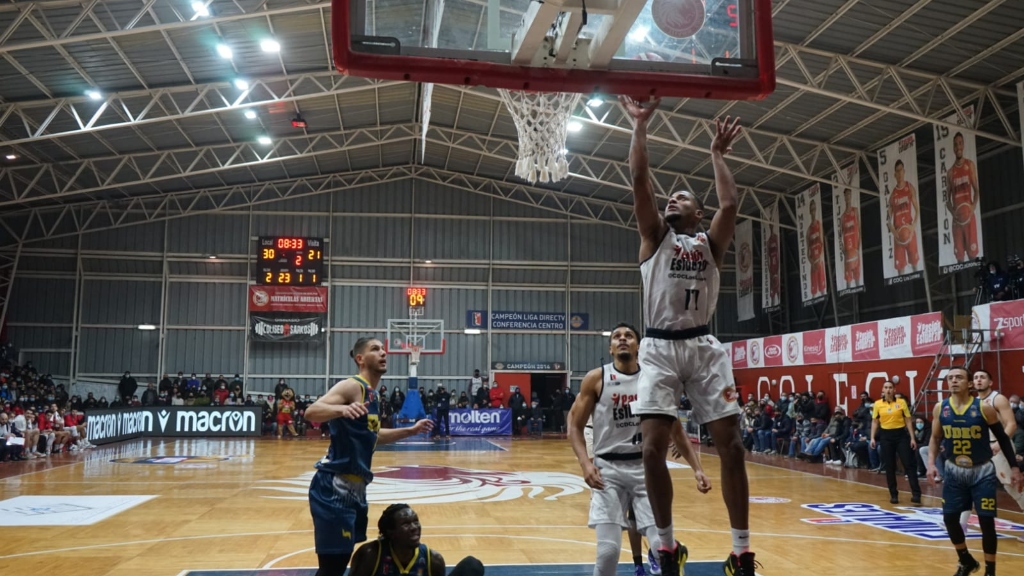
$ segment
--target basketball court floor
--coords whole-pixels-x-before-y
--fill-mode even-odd
[[[0,573],[132,576],[312,576],[316,562],[306,492],[314,463],[326,449],[326,440],[220,439],[216,440],[139,440],[78,454],[0,466]],[[566,439],[501,439],[455,438],[448,442],[417,439],[382,448],[375,457],[376,479],[371,486],[370,537],[376,536],[375,523],[387,503],[407,502],[417,511],[423,524],[423,541],[443,554],[450,566],[469,553],[484,561],[488,575],[507,576],[526,574],[589,576],[595,550],[593,532],[586,527],[589,496]],[[952,574],[957,563],[938,516],[939,487],[926,486],[924,506],[896,505],[889,505],[882,475],[752,455],[749,462],[753,542],[765,575],[797,574],[804,570],[868,569],[875,576]],[[688,576],[716,576],[732,542],[720,493],[718,459],[703,446],[701,455],[715,488],[708,496],[697,493],[689,469],[674,465],[676,536],[691,549]],[[1024,574],[1024,516],[1001,494],[999,573]],[[633,574],[627,544],[623,552],[620,574]],[[980,534],[974,531],[968,544],[980,559]]]

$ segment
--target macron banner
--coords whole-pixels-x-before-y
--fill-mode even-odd
[[[505,409],[486,409],[482,410],[462,409],[449,410],[449,423],[452,435],[459,436],[477,436],[512,435],[512,419],[511,410]]]
[[[145,436],[150,437],[221,437],[260,436],[262,415],[260,407],[232,406],[211,406],[203,407],[181,406],[155,406],[149,407],[118,409],[86,410],[86,415],[89,428],[88,439],[98,445]]]
[[[936,355],[941,347],[944,333],[941,312],[923,314],[777,336],[770,336],[731,343],[733,369],[783,367],[814,364],[839,364],[851,362],[864,362]],[[1024,301],[1019,302],[1015,320],[1020,327],[1024,318]],[[975,322],[985,324],[990,316],[979,312],[979,307],[975,307]],[[1013,342],[1024,349],[1024,328]],[[1014,321],[1003,318],[1002,323],[1007,326]]]

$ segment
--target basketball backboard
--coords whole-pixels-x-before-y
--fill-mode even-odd
[[[650,95],[726,99],[758,99],[774,91],[775,71],[770,0],[504,0],[333,0],[332,11],[334,63],[339,71],[359,77],[457,85],[478,85],[515,90],[613,95],[622,94],[644,98]]]
[[[390,354],[412,354],[414,348],[418,348],[419,353],[425,355],[439,355],[445,353],[444,320],[411,318],[409,319],[388,319],[387,324],[387,332],[385,346],[385,351]]]

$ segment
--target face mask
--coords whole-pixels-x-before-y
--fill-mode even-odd
[[[1010,405],[1013,410],[1017,410],[1018,409],[1020,405],[1015,403]]]
[[[924,428],[924,424],[922,423],[916,423],[916,429],[921,430]]]

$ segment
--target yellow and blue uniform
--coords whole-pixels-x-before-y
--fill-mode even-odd
[[[989,425],[984,416],[981,401],[974,397],[970,403],[957,408],[947,399],[941,404],[940,423],[943,433],[943,447],[946,459],[943,483],[943,513],[959,513],[974,508],[979,516],[996,516],[996,496],[999,483],[991,458],[993,454],[989,440]]]
[[[330,445],[327,454],[314,466],[318,469],[310,484],[309,497],[317,554],[350,554],[358,543],[366,540],[368,504],[366,498],[366,486],[372,479],[372,457],[380,427],[378,395],[363,378],[355,376],[362,389],[362,402],[366,404],[367,414],[355,419],[335,418],[329,421]]]
[[[406,566],[402,566],[396,558],[390,545],[385,549],[386,541],[381,541],[378,547],[377,557],[374,568],[371,573],[375,576],[396,576],[400,575],[421,576],[433,576],[431,566],[431,555],[429,547],[423,543],[419,545],[412,558]]]

